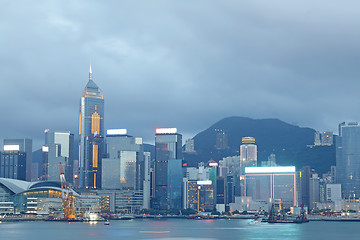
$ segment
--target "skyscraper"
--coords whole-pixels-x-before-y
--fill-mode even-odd
[[[257,145],[255,145],[255,138],[253,137],[243,137],[242,140],[242,145],[240,145],[240,181],[241,195],[244,196],[244,184],[245,168],[248,167],[256,167],[257,165]]]
[[[105,189],[129,190],[142,189],[144,178],[144,153],[143,149],[142,138],[138,137],[129,136],[126,129],[111,129],[107,131],[106,139],[107,157],[102,159],[102,188]]]
[[[360,198],[360,124],[352,122],[345,125],[343,122],[339,127],[339,131],[341,134],[336,139],[336,175],[337,183],[341,183],[342,193],[343,198]]]
[[[155,176],[154,197],[152,200],[152,208],[157,209],[180,208],[182,207],[182,135],[177,133],[177,128],[156,128],[155,145],[156,150],[155,155]]]
[[[60,171],[60,164],[61,162],[65,172],[65,176],[68,183],[73,183],[73,171],[74,149],[74,135],[68,131],[51,131],[47,129],[45,131],[45,144],[42,149],[43,151],[43,180],[59,181]]]
[[[244,168],[246,167],[257,166],[257,147],[255,144],[255,138],[251,137],[243,137],[242,140],[242,145],[240,145],[240,168],[241,173],[244,173]]]
[[[93,80],[91,66],[90,64],[89,80],[83,91],[80,103],[79,120],[79,158],[80,180],[80,188],[101,188],[101,160],[103,152],[104,121],[104,106],[103,91],[97,86]]]
[[[0,177],[17,179],[22,180],[31,181],[31,176],[32,154],[32,140],[27,138],[23,139],[4,139],[3,145],[4,145],[3,152],[1,157],[0,166]]]

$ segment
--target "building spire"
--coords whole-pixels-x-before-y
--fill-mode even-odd
[[[90,64],[89,76],[89,80],[92,80],[92,75],[91,62]]]

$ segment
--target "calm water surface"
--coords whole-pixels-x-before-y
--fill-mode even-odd
[[[163,219],[159,220],[153,219],[139,219],[127,221],[111,221],[109,227],[100,222],[96,224],[82,223],[29,222],[5,223],[0,223],[0,239],[38,240],[47,239],[53,240],[62,239],[91,240],[96,239],[115,240],[132,239],[234,239],[289,239],[293,240],[304,239],[360,239],[360,223],[352,222],[343,223],[339,222],[312,222],[304,224],[270,224],[264,223],[254,226],[247,223],[251,220],[209,220]]]

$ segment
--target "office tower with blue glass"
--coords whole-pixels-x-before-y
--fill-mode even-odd
[[[360,125],[356,122],[351,122],[347,124],[343,123],[339,125],[339,135],[336,139],[336,179],[337,183],[341,184],[342,194],[342,198],[355,198],[360,199]]]
[[[31,174],[32,152],[32,140],[27,138],[23,139],[4,139],[3,144],[3,151],[1,155],[0,164],[0,177],[5,178],[9,178],[27,181],[31,181]]]
[[[102,188],[109,190],[142,190],[144,178],[144,154],[142,141],[142,137],[135,137],[128,135],[126,129],[111,129],[107,130],[106,141],[106,158],[102,158]]]
[[[104,106],[103,91],[97,86],[93,80],[93,75],[90,65],[89,80],[84,90],[83,90],[80,104],[79,119],[79,158],[80,188],[89,188],[94,189],[101,188],[101,162],[103,151],[104,123]]]
[[[52,181],[59,181],[60,171],[60,162],[64,171],[67,182],[71,184],[73,183],[73,173],[74,151],[74,135],[68,131],[55,131],[47,129],[45,131],[45,144],[42,148],[43,154],[43,158],[42,179]]]
[[[155,178],[154,185],[154,196],[152,200],[152,208],[157,209],[180,209],[182,206],[182,179],[183,175],[182,170],[182,135],[177,133],[177,128],[157,128],[155,136],[155,170],[154,174]]]

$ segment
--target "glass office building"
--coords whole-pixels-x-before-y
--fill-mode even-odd
[[[180,159],[172,159],[168,161],[168,170],[167,174],[168,180],[167,196],[168,206],[171,209],[178,209],[182,208],[182,180],[183,176],[182,169],[182,160]]]
[[[336,175],[337,183],[341,184],[343,198],[360,198],[360,125],[357,123],[349,123],[346,125],[344,123],[339,126],[339,130],[340,134],[336,139]]]
[[[90,65],[89,80],[83,92],[80,104],[79,119],[79,152],[80,186],[82,188],[101,188],[101,174],[103,147],[104,125],[104,102],[102,90],[97,86],[93,80],[91,67]]]
[[[107,189],[120,190],[125,189],[142,189],[144,178],[144,153],[143,149],[142,138],[130,136],[126,134],[126,129],[112,129],[107,131],[106,140],[107,157],[102,160],[103,165],[102,174],[102,188]]]
[[[288,166],[286,167],[249,167],[245,168],[245,196],[252,197],[253,200],[267,200],[271,199],[280,200],[285,208],[289,208],[297,205],[296,188],[296,175],[294,166]]]
[[[152,208],[157,209],[181,208],[182,191],[180,186],[182,186],[182,172],[182,164],[180,164],[182,160],[182,135],[177,133],[177,128],[160,128],[156,129],[155,142],[155,176],[154,187],[154,196],[152,200]],[[171,182],[171,188],[168,187]]]
[[[47,128],[45,131],[45,144],[42,148],[43,154],[43,175],[42,179],[44,180],[59,181],[60,171],[60,164],[61,162],[64,171],[67,182],[73,184],[73,173],[74,151],[74,135],[68,131],[51,131]]]
[[[22,180],[30,181],[31,179],[32,150],[32,139],[4,139],[3,144],[3,152],[1,153],[0,164],[0,177]]]

